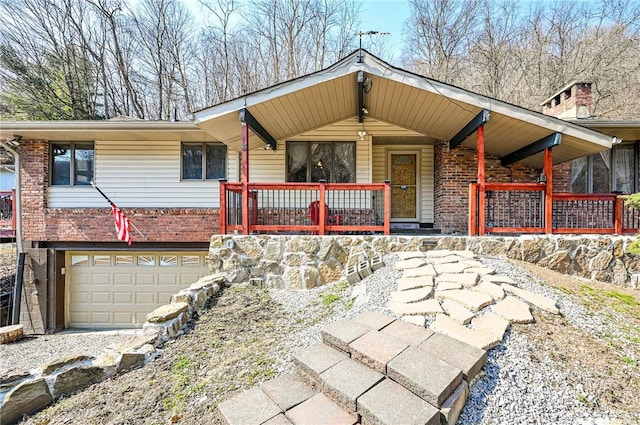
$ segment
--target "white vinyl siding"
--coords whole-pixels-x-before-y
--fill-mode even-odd
[[[181,181],[180,175],[181,141],[108,141],[95,141],[95,182],[112,201],[122,208],[215,208],[219,206],[219,181]],[[60,187],[50,186],[48,190],[48,208],[75,208],[79,207],[90,208],[110,206],[93,187]],[[232,175],[237,168],[237,152],[227,149],[227,168]]]
[[[374,145],[372,152],[372,177],[374,183],[382,182],[389,178],[389,171],[387,162],[388,152],[396,150],[401,151],[406,151],[413,150],[420,151],[420,157],[421,161],[420,168],[421,179],[420,184],[420,198],[421,202],[420,209],[420,222],[425,223],[433,223],[434,217],[434,172],[433,167],[434,161],[433,154],[434,150],[432,145],[396,145],[390,146],[378,145]]]

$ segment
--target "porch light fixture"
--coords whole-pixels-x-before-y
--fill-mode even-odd
[[[368,134],[364,127],[364,120],[362,123],[362,129],[357,132],[358,136],[359,136],[361,141],[364,140],[364,139],[367,135]]]

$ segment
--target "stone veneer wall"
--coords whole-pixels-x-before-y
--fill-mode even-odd
[[[622,236],[563,236],[477,237],[455,236],[340,236],[281,236],[259,235],[254,236],[216,235],[211,238],[209,260],[212,273],[220,273],[228,283],[245,282],[255,278],[268,287],[286,289],[308,289],[345,278],[346,270],[349,266],[374,256],[403,251],[437,249],[470,250],[477,254],[527,261],[565,274],[612,283],[621,286],[639,288],[640,266],[640,257],[626,253],[626,247],[634,238]]]

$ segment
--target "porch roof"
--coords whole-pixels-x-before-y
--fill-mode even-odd
[[[245,107],[276,140],[285,141],[306,132],[358,116],[358,70],[371,82],[370,90],[365,91],[362,105],[369,111],[364,118],[365,129],[370,119],[400,127],[425,136],[425,140],[449,140],[483,109],[490,110],[490,120],[485,125],[485,149],[487,153],[503,157],[553,133],[562,132],[562,144],[553,149],[554,164],[612,148],[613,138],[593,130],[434,80],[394,67],[366,51],[358,50],[326,69],[289,81],[195,112],[193,122],[216,139],[240,151],[241,145],[241,127],[238,112]],[[543,155],[539,153],[521,160],[521,163],[541,168],[543,164]],[[251,134],[249,149],[264,146],[262,140]],[[476,139],[474,133],[462,143],[475,148]]]

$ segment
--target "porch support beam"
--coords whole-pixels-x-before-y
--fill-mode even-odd
[[[249,126],[246,122],[242,122],[242,149],[241,158],[242,162],[241,167],[242,197],[242,216],[243,234],[248,236],[249,232],[249,193],[248,189],[249,175]]]
[[[545,218],[545,234],[552,234],[553,224],[552,222],[553,218],[553,176],[552,169],[553,165],[552,154],[552,148],[547,146],[544,150],[544,174],[546,179],[545,196],[545,212],[544,210]]]
[[[358,122],[363,124],[364,118],[364,99],[363,101],[364,95],[364,73],[361,69],[357,74],[358,106]]]
[[[562,133],[557,132],[536,141],[501,158],[501,166],[507,166],[543,151],[547,148],[551,148],[561,144],[562,140]]]
[[[490,113],[489,109],[484,109],[478,114],[470,121],[454,136],[449,140],[449,149],[453,149],[459,145],[468,137],[478,130],[480,126],[482,126],[489,121]]]
[[[277,141],[260,123],[246,108],[240,109],[240,119],[241,123],[246,124],[265,144],[269,145],[271,149],[275,151],[277,148]]]
[[[479,125],[477,129],[477,160],[478,164],[477,177],[479,189],[479,196],[478,209],[479,213],[478,222],[479,236],[484,236],[486,232],[485,221],[486,201],[485,184],[486,186],[485,175],[485,148],[484,129],[484,125]]]

